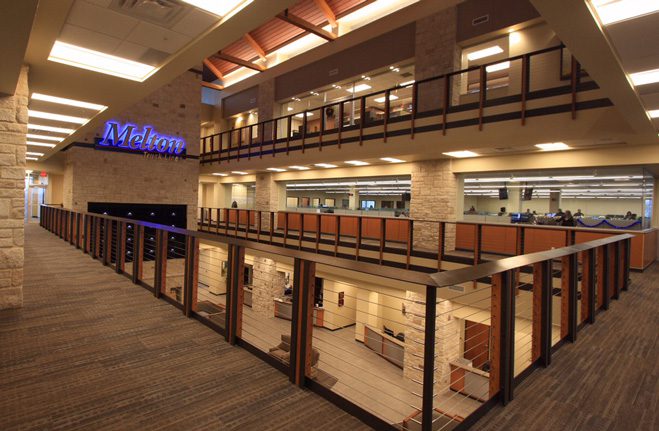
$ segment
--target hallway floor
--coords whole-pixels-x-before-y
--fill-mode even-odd
[[[169,430],[234,430],[357,430],[370,428],[315,394],[292,386],[285,376],[242,349],[228,345],[221,336],[192,319],[183,318],[180,311],[163,301],[155,300],[149,292],[137,286],[35,224],[26,225],[24,308],[0,312],[0,430],[89,430]]]

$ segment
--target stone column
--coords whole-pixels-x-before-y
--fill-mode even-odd
[[[354,210],[359,210],[360,208],[360,201],[359,192],[357,188],[355,187],[351,187],[349,193],[349,209]]]
[[[414,221],[414,248],[437,250],[439,233],[438,224],[432,221],[456,221],[457,185],[457,179],[451,168],[451,160],[430,160],[415,163],[412,169],[411,178],[411,190],[410,215],[412,219],[425,221]],[[446,239],[445,246],[447,251],[453,250],[455,246],[455,224],[446,224]],[[463,199],[463,195],[458,198]]]
[[[252,303],[252,310],[265,317],[274,317],[274,304],[273,299],[282,295],[284,292],[285,281],[282,273],[277,272],[275,261],[268,258],[256,256],[253,262]]]
[[[263,82],[258,85],[258,94],[257,98],[258,116],[259,122],[270,120],[279,115],[275,111],[275,83],[274,79],[270,79],[270,80]],[[265,124],[264,133],[264,139],[267,140],[271,139],[272,135],[272,123]]]
[[[26,149],[28,89],[28,68],[24,65],[20,74],[15,94],[11,95],[0,95],[0,309],[21,307],[23,300],[24,231],[24,219],[25,155]]]
[[[286,188],[284,182],[276,182],[272,173],[257,174],[256,181],[256,188],[255,209],[259,211],[265,211],[262,215],[262,229],[270,230],[270,220],[269,215],[265,212],[275,212],[286,209]]]
[[[416,21],[415,55],[415,77],[417,81],[437,76],[460,69],[461,61],[460,55],[461,51],[456,42],[457,20],[457,7],[452,7]],[[419,85],[419,103],[418,108],[419,112],[440,108],[443,97],[443,83],[439,80]],[[452,88],[457,90],[459,84],[457,76],[453,82]],[[458,91],[453,91],[453,98],[458,97]]]
[[[449,392],[450,376],[450,362],[459,358],[460,354],[459,326],[453,315],[453,305],[449,300],[438,299],[436,311],[435,362],[435,393]],[[407,324],[405,332],[405,346],[403,372],[405,378],[423,382],[423,364],[425,332],[425,295],[411,291],[406,291],[405,306]]]

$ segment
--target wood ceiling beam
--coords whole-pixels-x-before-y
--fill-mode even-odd
[[[261,72],[265,71],[267,67],[254,63],[229,55],[225,54],[221,52],[219,52],[215,55],[219,58],[231,63]]]
[[[201,81],[201,85],[205,87],[220,91],[224,89],[224,86],[222,85],[217,84],[203,81]]]
[[[209,60],[204,58],[203,63],[214,75],[215,75],[216,79],[223,80],[223,75],[219,69]]]
[[[335,13],[333,11],[329,5],[325,0],[314,0],[319,9],[323,12],[332,28],[336,28],[338,25]]]
[[[288,8],[282,13],[276,17],[290,24],[309,32],[327,40],[332,41],[338,37],[336,35],[321,28],[295,15],[288,12]]]
[[[264,50],[258,43],[249,33],[245,33],[244,38],[246,41],[259,56],[262,60],[266,61],[266,54]]]

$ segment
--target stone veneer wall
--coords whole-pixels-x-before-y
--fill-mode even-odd
[[[448,160],[430,160],[415,163],[412,169],[411,178],[411,188],[410,215],[412,219],[445,221],[456,219],[457,186],[457,179],[451,168],[452,161]],[[428,248],[432,250],[437,250],[439,232],[437,223],[423,222],[414,222],[414,247],[419,248]],[[447,251],[455,249],[455,224],[446,224],[446,240],[445,245]]]
[[[272,173],[259,173],[256,178],[255,197],[255,209],[261,211],[271,211],[275,212],[286,208],[285,204],[286,200],[286,191],[285,186],[274,181]],[[268,216],[264,214],[262,216],[262,227],[266,230],[270,228],[270,221]]]
[[[198,200],[199,163],[197,158],[183,159],[179,161],[149,158],[142,155],[96,150],[89,148],[73,147],[65,152],[66,156],[64,178],[64,207],[86,211],[88,202],[140,203],[153,204],[187,204],[187,223],[189,229],[196,229],[196,216]],[[187,143],[187,155],[198,156],[200,132],[200,76],[193,72],[186,72],[113,118],[120,122],[131,122],[139,126],[150,125],[158,132],[169,135],[182,137]],[[90,144],[105,131],[103,127],[84,137],[83,141]]]
[[[24,243],[24,217],[25,157],[28,114],[27,110],[28,98],[28,67],[23,67],[20,74],[15,94],[10,96],[0,95],[0,309],[22,307],[23,297],[22,291],[23,283]]]

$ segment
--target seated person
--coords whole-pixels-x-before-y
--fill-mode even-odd
[[[501,207],[497,215],[499,216],[503,216],[506,215],[506,209],[505,207]]]
[[[469,214],[475,214],[477,212],[474,206],[472,205],[467,212]]]
[[[582,209],[578,209],[576,213],[575,212],[574,217],[584,217],[584,215],[581,210]]]
[[[575,226],[578,224],[577,223],[572,214],[571,211],[567,210],[563,215],[560,220],[560,225],[563,226]]]
[[[631,211],[627,211],[626,216],[625,214],[624,220],[636,220],[636,215],[631,213]]]

